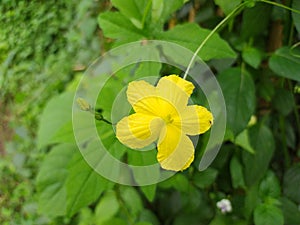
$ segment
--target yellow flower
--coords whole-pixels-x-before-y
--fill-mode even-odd
[[[125,117],[118,122],[116,128],[116,135],[120,142],[131,148],[138,149],[142,148],[156,141],[158,150],[157,159],[163,169],[176,171],[183,170],[189,167],[194,159],[194,147],[192,142],[187,135],[197,135],[205,132],[211,127],[213,120],[212,114],[204,107],[196,105],[188,105],[188,100],[193,91],[194,87],[192,83],[185,80],[176,75],[170,75],[161,78],[156,87],[144,81],[134,81],[128,84],[127,97],[135,112],[134,114]]]

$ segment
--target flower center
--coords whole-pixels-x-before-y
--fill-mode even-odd
[[[174,120],[171,115],[172,114],[168,114],[164,119],[165,123],[168,124],[172,123]]]

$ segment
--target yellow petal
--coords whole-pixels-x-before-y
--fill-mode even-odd
[[[142,80],[140,81],[134,81],[129,83],[127,90],[127,98],[130,104],[134,107],[136,104],[138,102],[146,98],[147,98],[151,97],[151,101],[152,100],[149,105],[144,106],[146,107],[150,107],[149,111],[151,111],[152,105],[155,104],[156,99],[155,96],[157,96],[156,92],[156,88],[150,84]]]
[[[190,166],[194,158],[194,147],[190,139],[175,126],[171,124],[166,126],[165,126],[160,135],[158,146],[158,150],[157,159],[161,165],[161,167],[167,170],[179,171],[185,169]]]
[[[149,145],[158,139],[160,131],[164,125],[164,121],[160,118],[142,114],[140,113],[136,113],[126,117],[117,123],[116,130],[116,135],[120,142],[131,148],[137,149],[142,148]]]
[[[175,75],[169,75],[171,76],[166,76],[161,78],[158,83],[157,86],[157,91],[160,96],[164,99],[172,104],[176,108],[178,112],[180,111],[187,105],[189,96],[190,96],[194,88],[193,84]]]
[[[166,80],[172,81],[174,83],[180,88],[188,95],[190,96],[192,93],[194,89],[194,85],[190,82],[182,78],[177,75],[171,75],[163,77],[162,77],[160,81],[160,82]]]
[[[180,117],[181,121],[177,120],[177,117],[174,123],[174,125],[181,127],[183,132],[186,134],[191,135],[197,135],[206,132],[211,126],[213,122],[213,117],[211,113],[204,107],[196,105],[191,105],[193,106],[188,106],[181,112]]]

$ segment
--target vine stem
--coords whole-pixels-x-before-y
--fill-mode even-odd
[[[194,53],[190,61],[183,77],[183,79],[187,79],[186,78],[190,69],[198,54],[201,50],[203,47],[212,36],[213,35],[232,17],[248,3],[246,1],[238,6],[222,20],[207,36],[200,45]]]
[[[232,17],[240,11],[245,5],[250,4],[247,2],[245,2],[239,5],[229,14],[211,31],[203,41],[194,53],[190,61],[183,77],[183,79],[187,79],[186,78],[190,69],[198,54],[201,50],[203,47],[212,36],[214,34]],[[257,0],[257,2],[262,2],[286,9],[298,14],[300,14],[300,11],[286,6],[278,3],[267,0]]]
[[[300,14],[300,11],[289,7],[279,3],[270,1],[268,0],[257,0],[258,2],[262,2],[273,5],[279,7],[283,8],[287,10],[289,10],[295,13]]]

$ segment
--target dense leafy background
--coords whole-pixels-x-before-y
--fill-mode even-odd
[[[185,1],[141,0],[51,1],[3,0],[0,7],[0,152],[2,156],[0,162],[0,224],[32,224],[129,225],[207,224],[214,225],[279,224],[300,225],[300,119],[299,114],[300,100],[300,50],[298,46],[300,34],[300,15],[271,4],[249,0],[201,0]],[[161,183],[143,187],[132,187],[115,184],[98,175],[86,164],[78,150],[72,132],[72,119],[70,110],[76,86],[83,73],[92,60],[114,47],[134,41],[152,39],[174,42],[194,51],[216,25],[242,2],[246,2],[243,8],[223,26],[219,32],[211,37],[199,54],[214,71],[222,89],[227,107],[227,129],[223,145],[218,156],[207,170],[200,172],[193,166]],[[113,135],[111,126],[101,121],[97,121],[98,132],[107,133],[104,143],[115,157],[128,160],[132,165],[151,164],[155,159],[155,151],[149,151],[148,155],[133,153],[119,143]],[[117,74],[124,82],[153,73],[164,75],[179,71],[158,63],[147,63],[137,66],[129,66]],[[122,87],[122,83],[111,80],[102,91],[107,101],[97,102],[103,110],[103,117],[109,111],[114,97]],[[216,202],[224,198],[230,199],[234,211],[224,215],[216,206]],[[271,2],[300,10],[299,0],[279,1]],[[93,141],[87,144],[87,150],[93,151]],[[200,143],[205,143],[207,134],[200,138]],[[198,161],[202,146],[197,147]],[[192,99],[199,102],[197,94]]]

